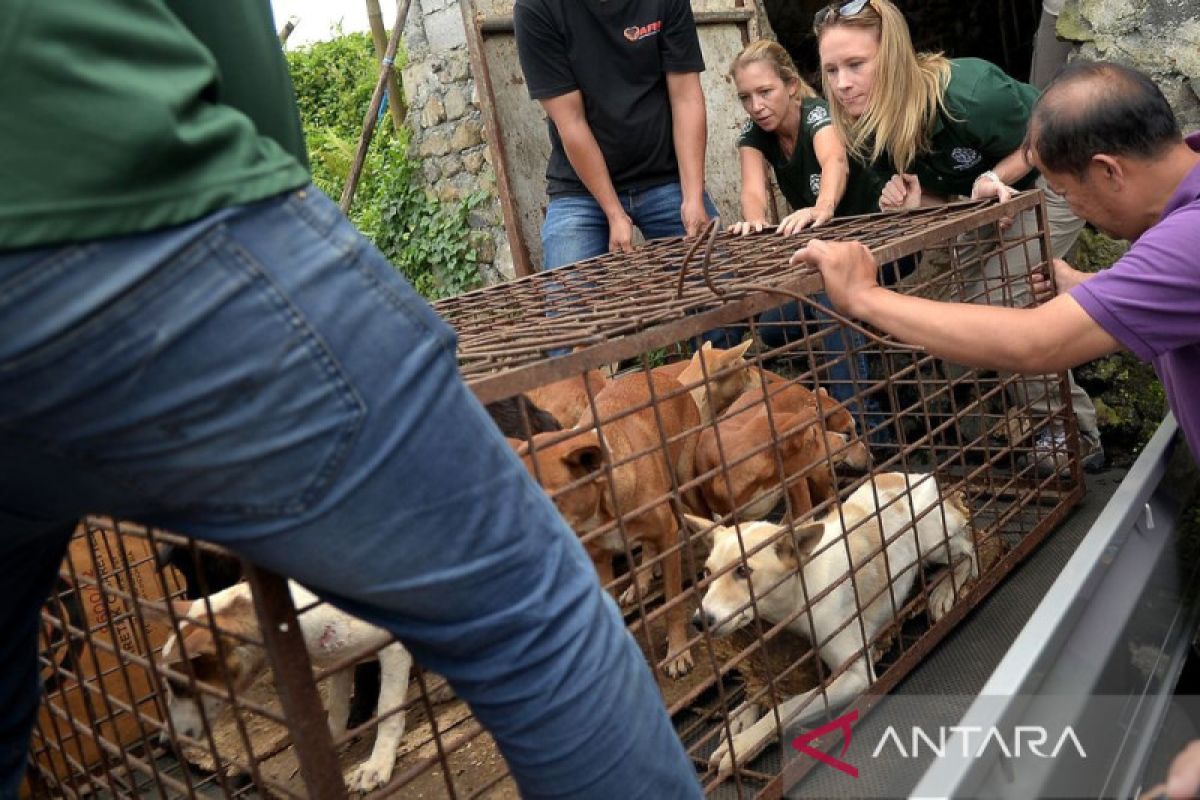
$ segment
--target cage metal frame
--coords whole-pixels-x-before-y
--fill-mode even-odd
[[[602,365],[636,359],[647,372],[646,352],[678,344],[715,327],[748,321],[789,297],[816,295],[823,285],[813,269],[786,268],[786,256],[815,233],[783,240],[775,237],[717,238],[717,267],[678,240],[651,241],[632,258],[603,257],[442,301],[435,308],[458,330],[461,371],[482,403],[501,400]],[[1003,204],[965,202],[939,208],[839,220],[819,232],[820,237],[862,239],[881,264],[938,246],[949,248],[952,271],[957,268],[955,240],[981,230],[984,249],[1003,259],[1014,246],[1024,249],[1026,263],[1040,269],[1050,252],[1046,215],[1040,192],[1026,192]],[[289,728],[307,793],[314,797],[346,797],[335,749],[363,729],[351,730],[336,744],[330,736],[315,684],[344,663],[313,676],[285,581],[252,568],[248,571],[268,661],[276,668],[283,711],[275,719]],[[851,707],[864,714],[889,691],[1060,522],[1083,493],[1073,415],[1063,420],[1068,436],[1070,477],[1035,480],[1017,475],[997,484],[995,491],[1051,508],[970,587],[954,587],[957,601],[947,615],[911,642]],[[100,787],[118,796],[139,773],[166,792],[196,797],[195,788],[161,772],[154,760],[111,743],[100,730],[119,711],[135,716],[144,743],[157,731],[174,738],[168,721],[155,720],[101,691],[96,697],[107,708],[107,716],[65,720],[78,735],[92,735],[119,765],[105,770]],[[415,678],[431,727],[434,754],[399,767],[380,797],[438,765],[454,797],[451,756],[485,732],[472,717],[452,731],[439,730],[426,676],[417,668]],[[756,620],[758,640],[719,664],[704,633],[689,642],[702,644],[712,669],[712,682],[687,691],[667,707],[676,717],[716,690],[718,708],[731,709],[733,696],[722,678],[757,651],[786,625]],[[816,762],[791,760],[773,775],[742,764],[730,779],[707,776],[705,789],[711,793],[732,789],[741,797],[748,787],[760,797],[782,797]],[[123,562],[114,587],[65,565],[69,581],[128,604],[140,628],[145,630],[148,605],[167,618],[178,637],[180,620],[168,603],[141,600],[133,588],[132,572],[139,565]],[[106,651],[149,673],[158,694],[166,677],[150,658],[129,654],[114,645],[113,619],[104,620],[110,641],[76,625],[60,607],[47,624],[86,643],[90,652]],[[87,793],[87,766],[70,757],[58,727],[38,733],[44,747],[57,748],[71,768],[65,780],[34,761],[32,769],[71,797]],[[668,612],[657,592],[645,596],[634,581],[634,632],[647,631]],[[999,220],[1026,211],[1035,213],[1036,232],[1005,241]],[[990,454],[981,464],[964,466],[952,487],[967,486],[998,463]],[[892,601],[897,623],[915,613],[930,587],[924,585],[916,597]],[[873,343],[893,354],[921,355],[887,337],[868,331]],[[624,521],[636,508],[619,513],[614,528],[622,533],[628,564],[636,563]],[[701,583],[688,535],[677,546],[688,555],[693,594]],[[958,418],[937,423],[922,396],[928,441]],[[885,387],[890,391],[920,367],[912,364],[890,375]],[[982,399],[1002,394],[1015,378],[992,380]],[[706,724],[702,720],[681,724],[680,736],[693,739]],[[672,476],[671,494],[676,500],[701,479],[682,484]],[[251,752],[247,768],[256,783],[268,784],[258,773],[259,758]],[[952,405],[954,386],[979,381],[968,376],[941,387]],[[216,782],[227,797],[239,794],[218,769]],[[702,391],[710,393],[714,378],[702,361]],[[58,664],[49,664],[62,678],[87,682]],[[766,697],[777,702],[783,691],[769,679]],[[997,526],[1019,510],[997,508]],[[545,358],[548,348],[574,347],[559,357]],[[907,467],[903,451],[885,464]],[[811,746],[829,748],[837,742],[818,738]],[[153,542],[170,534],[141,532]],[[1059,375],[1059,394],[1067,402],[1067,388]],[[596,412],[596,394],[588,391],[588,406]],[[769,391],[763,383],[764,403],[770,418]],[[651,662],[662,660],[651,643]],[[196,688],[196,675],[181,676]]]

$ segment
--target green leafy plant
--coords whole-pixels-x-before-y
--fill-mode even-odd
[[[394,129],[385,115],[377,128],[358,185],[349,217],[423,296],[434,300],[474,288],[481,282],[467,215],[486,195],[476,192],[456,203],[441,203],[423,188],[420,164],[407,153],[411,131]],[[334,199],[339,197],[352,165],[363,121],[378,77],[377,60],[368,34],[346,34],[287,53],[289,65],[304,128],[314,183]],[[397,70],[404,64],[404,53],[397,56]]]
[[[1093,397],[1109,464],[1126,466],[1132,463],[1153,434],[1166,412],[1165,394],[1151,365],[1125,352],[1119,352],[1080,366],[1074,373],[1078,382]],[[1112,265],[1127,250],[1127,245],[1086,228],[1067,259],[1075,268],[1088,272],[1094,272]]]

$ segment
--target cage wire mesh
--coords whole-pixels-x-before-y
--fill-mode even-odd
[[[817,761],[778,758],[792,737],[852,708],[866,713],[1061,520],[1082,495],[1077,433],[1065,375],[1023,376],[960,368],[837,315],[823,298],[819,274],[787,260],[811,236],[714,234],[705,241],[656,240],[630,254],[604,256],[439,302],[437,309],[458,331],[461,370],[524,464],[574,528],[658,678],[663,698],[706,790],[715,796],[779,796]],[[377,741],[403,721],[391,773],[375,795],[516,797],[516,789],[492,740],[439,678],[416,667],[397,698],[374,707],[379,688],[353,669],[372,652],[325,663],[303,641],[304,618],[324,613],[313,597],[289,592],[283,580],[254,572],[252,593],[218,569],[229,557],[182,537],[93,519],[78,531],[59,588],[44,611],[43,666],[48,689],[30,756],[35,787],[66,795],[231,796],[340,796]],[[972,203],[838,220],[820,229],[820,238],[863,241],[897,291],[938,299],[1026,306],[1030,271],[1047,267],[1049,246],[1040,192],[1001,203]],[[196,696],[213,698],[189,727],[167,709]],[[327,728],[349,684],[356,701],[348,729]],[[285,633],[294,600],[301,629]],[[837,737],[822,737],[811,746],[833,747]],[[386,663],[386,640],[372,654]],[[253,680],[236,664],[254,662]]]

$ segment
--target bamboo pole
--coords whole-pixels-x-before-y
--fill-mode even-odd
[[[343,213],[348,213],[373,136],[387,78],[393,71],[394,60],[402,35],[405,20],[412,0],[402,0],[390,36],[386,52],[381,62],[381,71],[368,109],[364,118],[364,122],[353,164],[344,187],[339,204]]]
[[[370,29],[377,57],[383,61],[387,48],[387,35],[382,16],[379,0],[366,0]],[[394,70],[389,70],[387,82],[388,106],[395,130],[399,131],[403,125],[407,110]]]

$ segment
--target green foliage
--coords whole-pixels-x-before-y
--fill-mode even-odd
[[[1165,393],[1150,364],[1141,361],[1128,353],[1120,352],[1081,366],[1075,371],[1076,380],[1093,397],[1109,464],[1128,466],[1153,435],[1166,412]],[[1086,228],[1067,259],[1075,268],[1088,272],[1094,272],[1112,265],[1126,250],[1128,245]]]
[[[1112,239],[1090,228],[1084,228],[1066,260],[1075,268],[1087,272],[1095,272],[1109,266],[1122,256],[1128,248],[1128,244],[1122,241]]]
[[[467,216],[485,195],[477,192],[457,203],[442,203],[423,189],[420,163],[408,155],[409,130],[394,131],[386,114],[377,128],[360,177],[349,217],[421,294],[430,299],[444,298],[478,286],[481,282]],[[306,137],[314,183],[334,199],[339,198],[353,162],[363,122],[377,80],[378,66],[370,36],[363,33],[342,35],[287,54]],[[403,52],[397,56],[397,70],[403,65]]]

